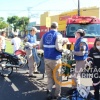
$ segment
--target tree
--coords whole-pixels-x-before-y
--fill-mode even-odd
[[[13,24],[14,28],[14,30],[15,32],[18,26],[17,25],[18,20],[19,22],[19,17],[17,16],[11,16],[13,17],[9,17],[8,16],[7,21],[10,25]]]
[[[27,17],[21,17],[18,22],[17,25],[18,25],[20,30],[24,30],[25,32],[26,26],[27,26],[29,22],[29,18]]]
[[[3,29],[8,27],[8,24],[5,22],[3,17],[0,17],[0,29]]]
[[[9,24],[13,24],[14,28],[14,30],[15,32],[17,28],[24,31],[25,32],[26,27],[29,22],[29,18],[28,17],[24,17],[12,16],[13,17],[9,17],[8,16],[7,21]]]
[[[2,17],[0,17],[0,21],[4,21],[4,18]]]

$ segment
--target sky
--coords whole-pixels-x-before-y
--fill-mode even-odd
[[[38,20],[40,16],[40,14],[45,13],[43,12],[49,11],[53,12],[53,14],[61,13],[62,12],[69,11],[75,9],[77,9],[78,0],[0,0],[0,17],[4,17],[5,19],[6,20],[8,16],[13,16],[15,15],[20,17],[25,16],[30,17],[30,21]],[[80,5],[81,9],[83,7],[90,7],[95,6],[100,7],[100,0],[80,0]]]

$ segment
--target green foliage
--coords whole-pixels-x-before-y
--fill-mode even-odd
[[[9,24],[14,24],[14,26],[19,19],[19,17],[17,16],[11,16],[13,17],[9,17],[8,16],[7,21]]]
[[[4,18],[2,17],[0,17],[0,21],[4,21]]]
[[[24,17],[12,16],[13,17],[9,17],[8,16],[7,21],[9,24],[13,24],[14,28],[14,30],[15,32],[17,28],[21,30],[24,30],[25,31],[26,26],[29,22],[29,18],[28,17]]]
[[[11,45],[11,40],[6,40],[6,52],[11,53],[9,54],[13,54],[13,45]],[[23,47],[23,42],[21,42],[21,47]]]
[[[4,29],[4,28],[8,27],[8,24],[5,22],[3,17],[0,17],[0,29]]]
[[[11,26],[12,23],[14,27],[14,31],[16,31],[17,27],[18,29],[17,22],[19,21],[19,17],[17,16],[11,16],[13,17],[9,17],[8,16],[7,21]]]

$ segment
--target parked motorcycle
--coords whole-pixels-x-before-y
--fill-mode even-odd
[[[0,74],[3,76],[10,76],[12,74],[13,70],[13,68],[20,68],[26,65],[24,64],[28,62],[27,61],[22,59],[22,58],[19,57],[15,55],[13,55],[9,53],[5,52],[1,52],[0,55]]]
[[[15,55],[10,54],[6,52],[1,52],[0,55],[0,74],[3,76],[10,76],[12,74],[13,70],[13,68],[17,68],[15,69],[19,68],[23,68],[24,66],[28,66],[28,63],[26,53],[24,50],[18,50],[13,54]],[[41,60],[40,61],[38,64],[37,62],[37,68],[39,68],[41,64],[41,61]],[[41,56],[40,54],[39,56],[40,58],[41,59]]]

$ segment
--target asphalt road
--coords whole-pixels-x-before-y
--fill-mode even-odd
[[[27,67],[23,69],[18,69],[17,73],[15,70],[14,72],[9,78],[7,77],[3,78],[5,77],[0,76],[0,100],[46,100],[46,92],[47,78],[45,78],[43,79],[44,68],[44,64],[42,59],[42,63],[39,70],[40,70],[41,74],[36,74],[37,78],[29,78],[28,75],[27,71],[28,73]],[[81,79],[81,83],[84,85],[89,86],[92,86],[92,83],[91,79],[89,79],[83,78],[85,79]],[[65,93],[69,90],[71,86],[69,85],[70,86],[66,86],[62,87],[62,95],[65,94],[67,94]],[[91,92],[93,92],[93,88],[91,87]]]

